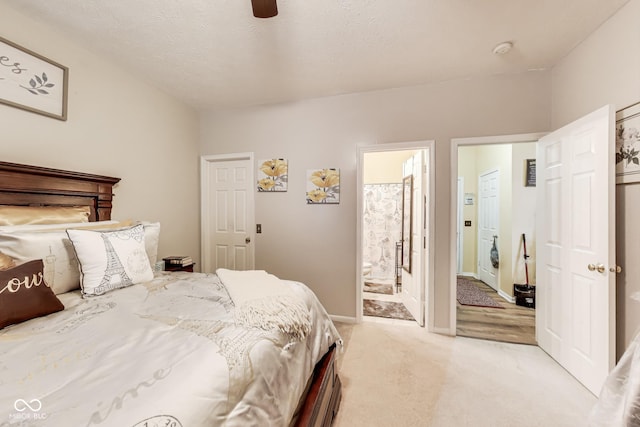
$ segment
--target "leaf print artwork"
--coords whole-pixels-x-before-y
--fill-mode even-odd
[[[285,159],[269,159],[261,162],[259,168],[258,173],[257,190],[260,192],[283,192],[287,191],[288,181],[288,161]]]
[[[69,68],[64,66],[26,48],[20,46],[0,36],[0,104],[4,104],[9,106],[63,121],[67,121],[67,102],[69,75]]]
[[[306,196],[307,204],[335,204],[339,203],[340,195],[340,175],[338,169],[329,168],[327,169],[316,169],[308,171],[307,190]]]
[[[53,88],[56,84],[48,82],[48,77],[43,71],[42,76],[35,75],[35,76],[29,80],[30,87],[20,86],[35,95],[48,95],[49,93],[45,88]]]

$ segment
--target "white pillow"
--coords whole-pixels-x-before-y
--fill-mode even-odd
[[[67,233],[72,243],[80,265],[81,277],[81,288],[84,296],[100,295],[112,290],[151,280],[153,276],[148,257],[145,250],[145,232],[143,224],[139,224],[130,228],[105,232],[77,229],[68,229]]]
[[[153,223],[144,221],[140,223],[142,223],[144,227],[145,239],[145,248],[147,255],[149,259],[150,267],[153,269],[157,261],[157,257],[159,241],[160,229],[160,223],[158,222]]]
[[[72,244],[64,228],[79,227],[101,228],[105,227],[118,228],[122,225],[131,223],[112,221],[99,221],[101,222],[45,225],[25,225],[0,228],[0,252],[12,258],[18,264],[35,259],[42,259],[44,263],[44,273],[45,279],[56,295],[80,288],[80,274],[77,260]]]
[[[44,276],[46,281],[55,294],[59,294],[79,288],[80,278],[77,261],[72,245],[64,229],[55,231],[35,232],[20,231],[0,234],[0,252],[12,258],[18,264],[35,259],[42,259],[44,264]]]

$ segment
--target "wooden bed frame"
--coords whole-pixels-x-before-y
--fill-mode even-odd
[[[111,220],[113,186],[119,182],[119,178],[5,162],[0,162],[0,205],[45,206],[89,206],[91,210],[89,222]],[[341,383],[335,366],[336,354],[335,344],[316,366],[290,425],[295,427],[320,426],[330,426],[338,410],[341,398]]]

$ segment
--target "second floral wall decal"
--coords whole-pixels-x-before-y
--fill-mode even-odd
[[[327,169],[313,169],[307,171],[307,189],[306,196],[307,204],[335,204],[339,203],[340,197],[340,176],[339,169],[329,168]]]
[[[288,161],[285,159],[270,159],[261,161],[258,170],[257,190],[260,192],[286,192],[288,187]]]

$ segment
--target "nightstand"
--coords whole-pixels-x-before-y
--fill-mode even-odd
[[[165,271],[178,271],[193,272],[194,270],[195,263],[186,266],[171,264],[169,264],[165,262]]]
[[[164,258],[164,271],[178,271],[193,272],[194,266],[195,264],[190,256],[170,256]]]

